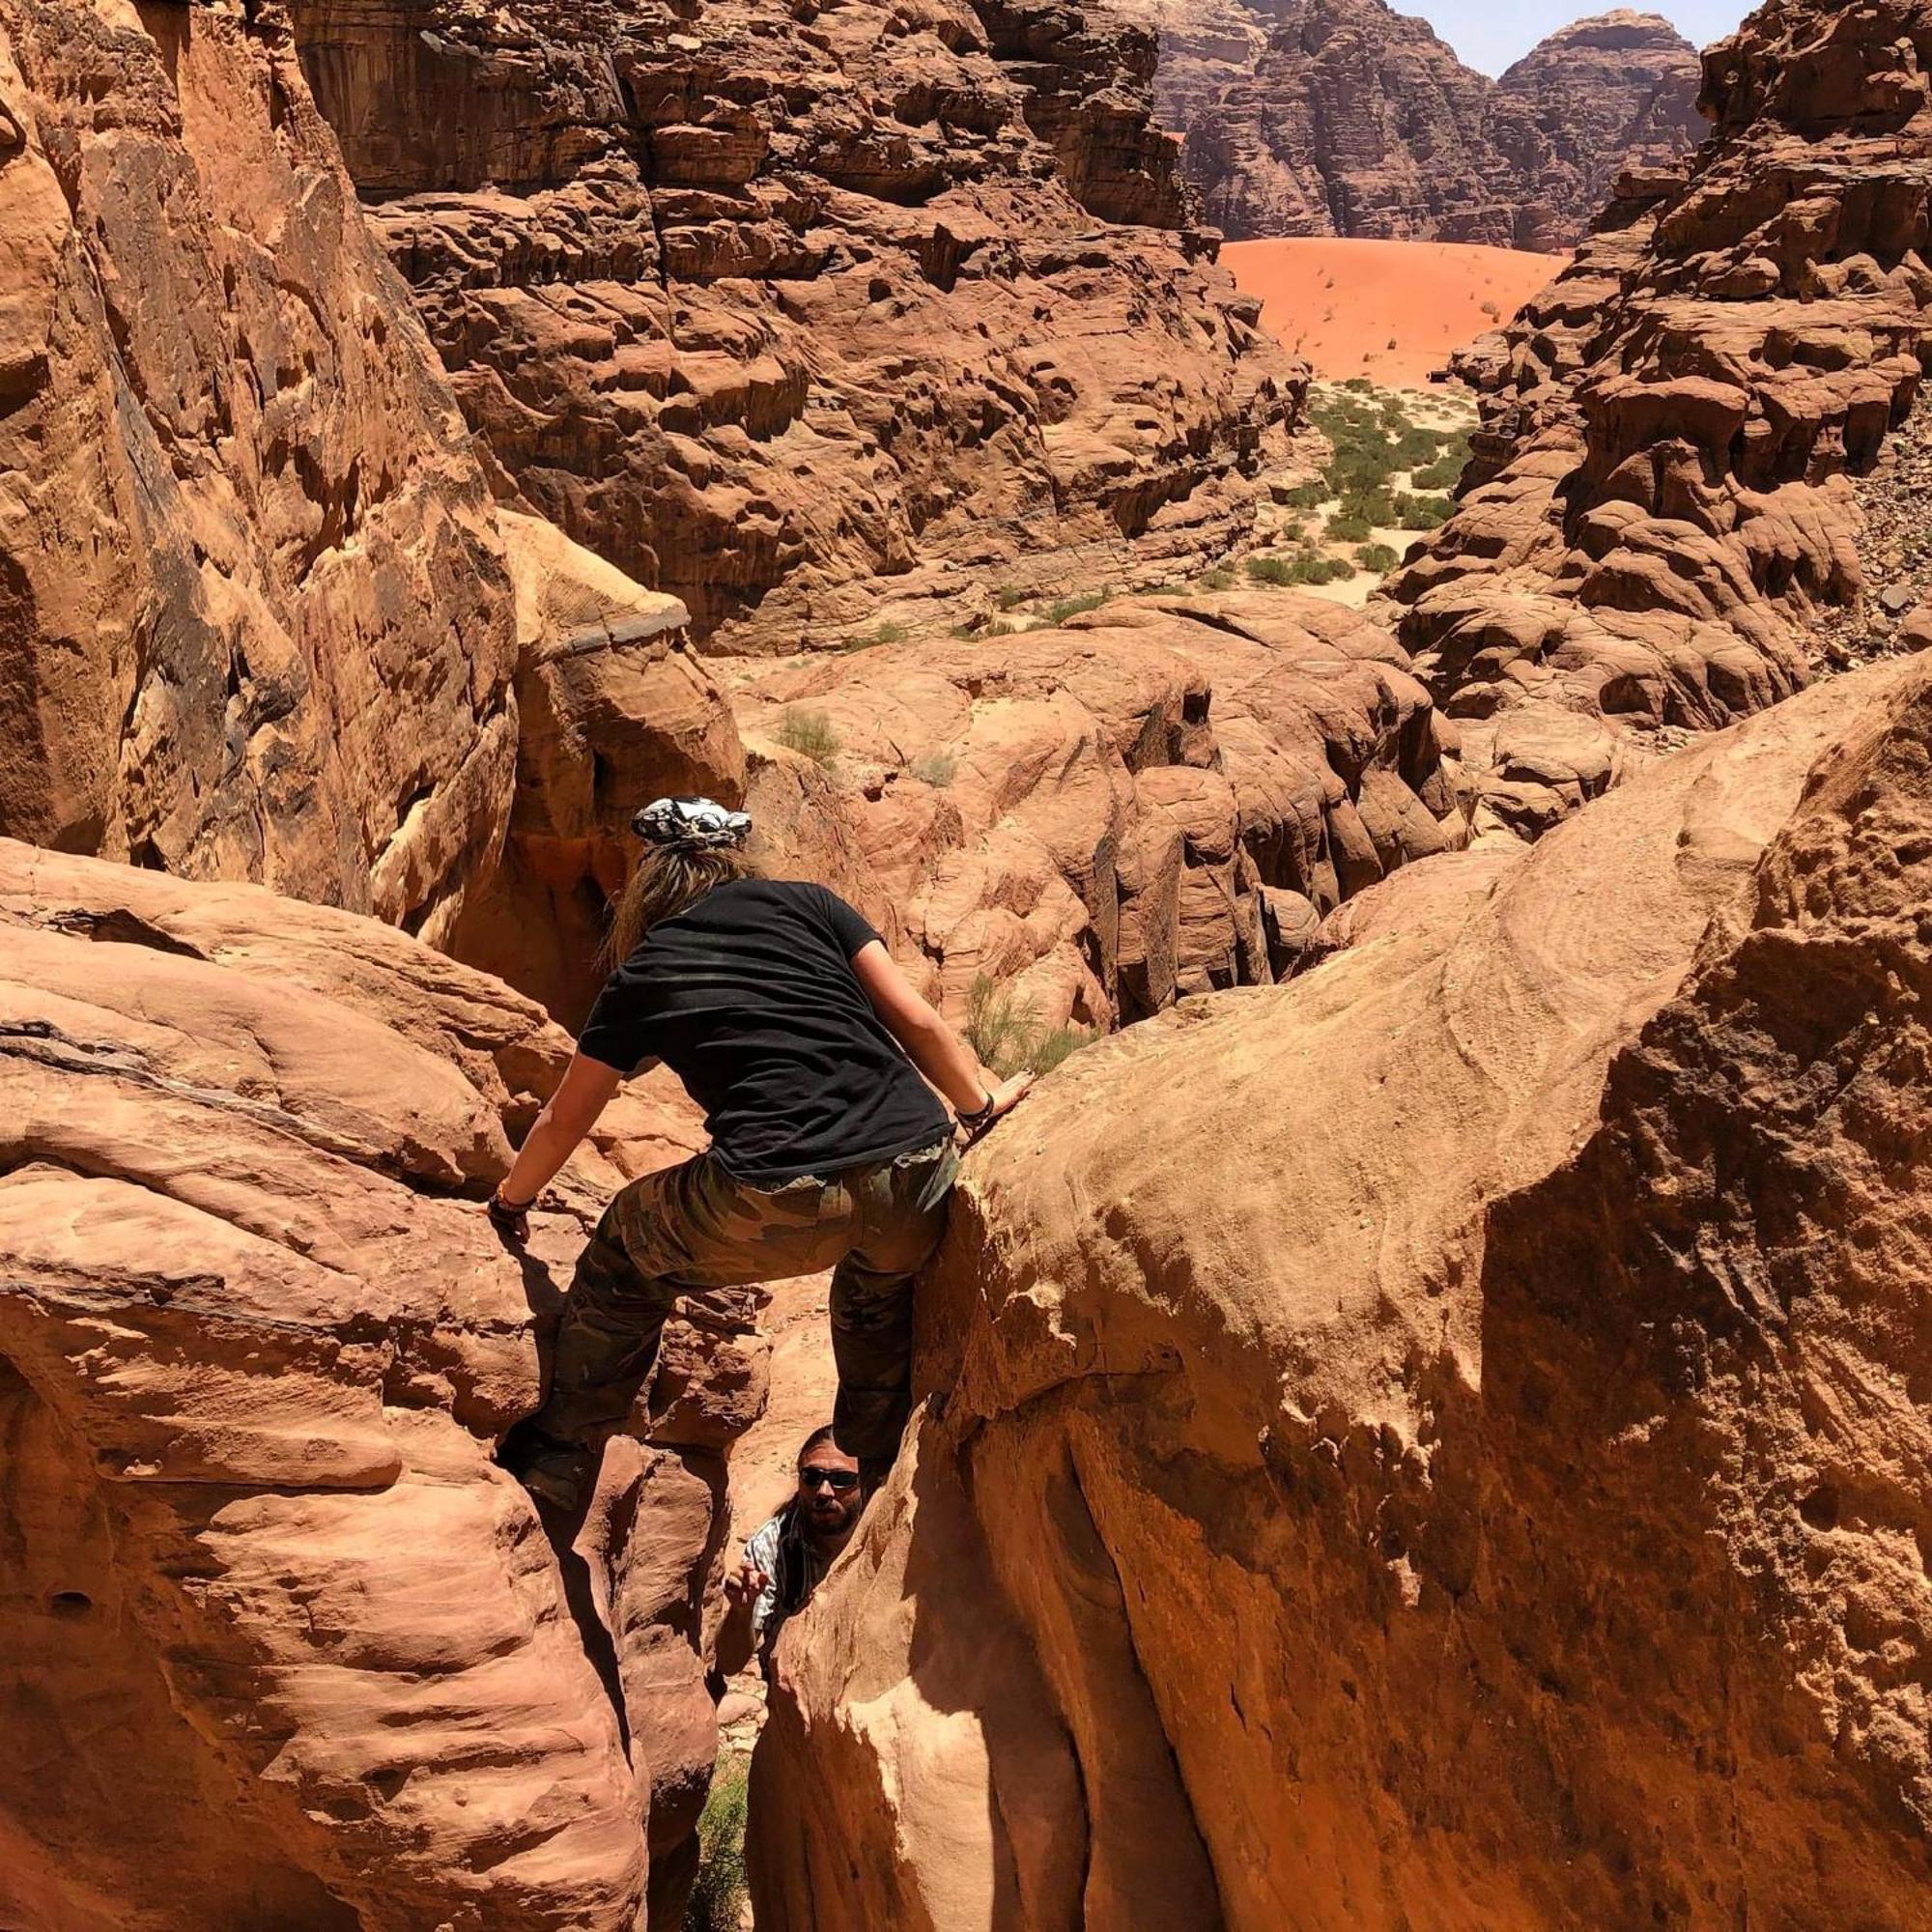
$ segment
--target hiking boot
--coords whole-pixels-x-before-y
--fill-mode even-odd
[[[526,1417],[508,1430],[496,1451],[494,1461],[516,1478],[539,1505],[565,1514],[574,1514],[584,1502],[596,1471],[597,1456],[585,1447],[547,1434]]]

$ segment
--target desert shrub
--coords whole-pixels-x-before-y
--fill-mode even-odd
[[[1250,556],[1245,562],[1246,575],[1254,582],[1275,586],[1282,586],[1294,582],[1292,560],[1274,556]]]
[[[1376,526],[1366,517],[1344,512],[1330,519],[1327,527],[1327,534],[1334,541],[1344,543],[1359,543],[1369,539]]]
[[[882,623],[872,633],[847,639],[838,647],[845,653],[860,652],[901,641],[909,635],[906,626],[894,623]]]
[[[1073,616],[1096,610],[1109,601],[1112,592],[1102,590],[1057,601],[1047,607],[1044,614],[1047,625],[1059,625]]]
[[[1078,1049],[1092,1042],[1095,1036],[1093,1031],[1070,1024],[1043,1031],[1035,1043],[1026,1063],[1036,1074],[1043,1075],[1052,1070]]]
[[[1404,492],[1396,497],[1394,526],[1399,528],[1425,530],[1439,527],[1453,513],[1454,506],[1450,499],[1441,496],[1417,496]]]
[[[1388,488],[1378,487],[1374,489],[1352,492],[1341,501],[1337,515],[1342,518],[1352,518],[1377,526],[1389,526],[1396,513],[1395,497]]]
[[[1315,509],[1327,500],[1332,493],[1326,479],[1316,479],[1293,487],[1285,493],[1280,499],[1288,507],[1303,509]]]
[[[1355,377],[1347,380],[1342,386],[1347,390],[1364,393],[1373,393],[1374,385],[1370,379],[1363,377]]]
[[[1009,585],[1000,588],[996,593],[995,600],[999,609],[1003,611],[1009,611],[1028,600],[1031,593],[1023,588]]]
[[[1355,554],[1355,560],[1362,570],[1384,576],[1396,568],[1401,558],[1392,547],[1381,543],[1369,543],[1360,547]]]
[[[748,1817],[749,1757],[735,1753],[720,1758],[698,1825],[699,1863],[685,1916],[686,1932],[736,1932],[749,1894],[744,1844]]]
[[[1354,575],[1353,567],[1344,559],[1310,551],[1297,555],[1290,565],[1286,582],[1295,585],[1320,585],[1344,580]]]
[[[1223,591],[1233,587],[1236,581],[1235,571],[1230,566],[1222,565],[1213,568],[1203,574],[1197,582],[1200,588],[1209,591]]]
[[[1418,491],[1452,491],[1461,480],[1465,459],[1462,454],[1446,452],[1431,463],[1414,469],[1410,475],[1410,484]]]
[[[1481,305],[1481,314],[1492,321],[1499,321],[1501,312],[1497,304],[1492,300],[1485,300]]]
[[[1047,1028],[1030,1006],[988,975],[977,975],[969,990],[963,1034],[981,1063],[1005,1079],[1024,1069],[1043,1074],[1095,1037],[1093,1032],[1070,1025]]]
[[[776,732],[777,741],[786,748],[813,759],[823,765],[831,765],[841,743],[826,713],[793,707],[784,711]]]
[[[936,788],[945,788],[951,784],[956,773],[957,759],[952,753],[942,750],[932,750],[913,760],[906,768],[911,776]]]

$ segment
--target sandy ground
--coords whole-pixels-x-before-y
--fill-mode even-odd
[[[1220,257],[1242,291],[1264,300],[1263,321],[1288,349],[1306,357],[1319,377],[1337,380],[1366,375],[1379,386],[1402,388],[1422,385],[1451,352],[1499,325],[1555,275],[1567,258],[1464,244],[1310,239],[1226,243]]]

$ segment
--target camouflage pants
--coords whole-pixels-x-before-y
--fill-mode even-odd
[[[546,1399],[523,1429],[545,1439],[538,1461],[577,1463],[573,1472],[554,1471],[549,1492],[579,1490],[598,1448],[623,1423],[655,1360],[663,1325],[681,1293],[802,1275],[834,1265],[829,1307],[838,1389],[833,1419],[840,1446],[862,1462],[890,1463],[909,1412],[914,1275],[940,1242],[958,1157],[949,1142],[894,1159],[759,1189],[735,1179],[708,1153],[632,1181],[611,1203],[579,1262],[558,1329]]]

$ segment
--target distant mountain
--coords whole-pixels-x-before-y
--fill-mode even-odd
[[[1579,21],[1548,38],[1497,81],[1463,65],[1424,19],[1398,14],[1379,0],[1117,0],[1160,34],[1156,93],[1163,124],[1185,138],[1183,169],[1213,221],[1234,237],[1330,235],[1469,241],[1548,251],[1578,241],[1620,170],[1671,161],[1700,140],[1698,53],[1662,16],[1621,10]]]

